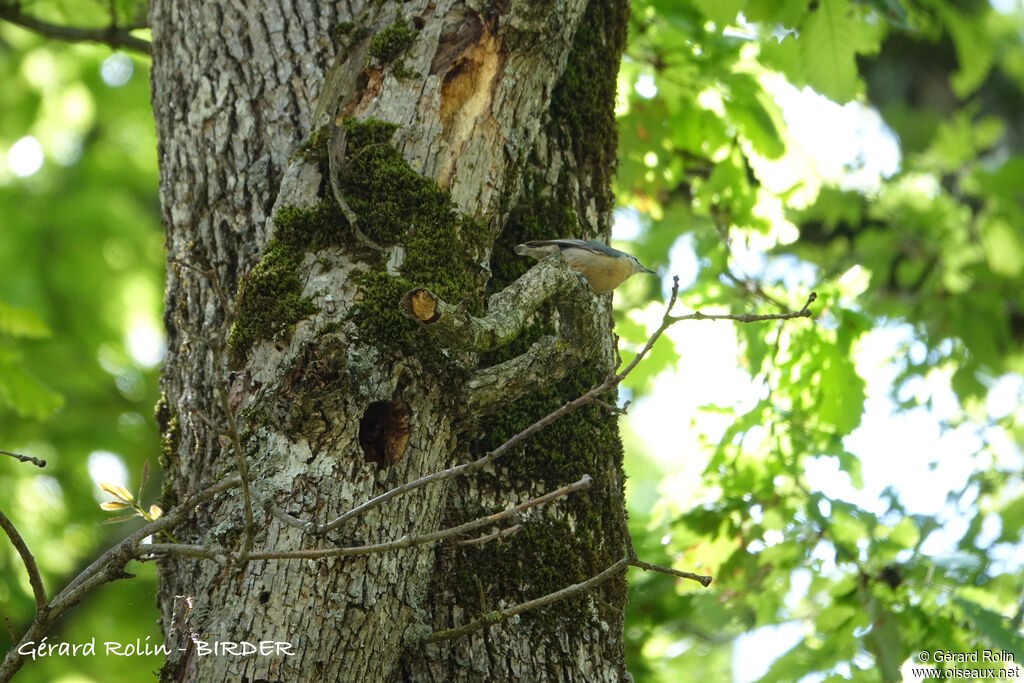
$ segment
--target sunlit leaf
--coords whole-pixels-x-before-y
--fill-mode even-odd
[[[98,485],[100,489],[118,499],[127,503],[130,503],[134,501],[134,496],[127,488],[119,484],[101,481]]]
[[[36,338],[44,338],[50,336],[51,330],[36,314],[27,309],[12,307],[0,301],[0,334],[6,334],[13,337]]]
[[[18,365],[0,363],[0,403],[7,406],[20,416],[42,420],[48,418],[64,405],[63,397],[49,389]]]
[[[807,84],[819,92],[840,103],[853,99],[861,88],[855,60],[856,55],[872,54],[878,50],[881,34],[879,27],[871,25],[856,14],[847,0],[822,0],[816,9],[807,16],[801,27],[800,47],[803,58],[803,70]]]

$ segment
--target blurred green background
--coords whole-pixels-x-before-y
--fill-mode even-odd
[[[98,489],[93,479],[127,480],[137,489],[144,461],[156,462],[160,442],[153,418],[160,358],[163,245],[157,190],[156,139],[149,102],[148,61],[101,47],[51,41],[0,22],[0,241],[0,448],[27,453],[48,460],[43,470],[5,458],[0,463],[0,503],[33,549],[51,596],[102,550],[129,532],[127,525],[102,525],[113,515],[99,510],[98,501],[110,499]],[[156,578],[152,565],[136,565],[137,579],[107,586],[71,612],[50,639],[84,642],[93,637],[124,642],[160,638],[155,605]],[[15,679],[32,681],[147,680],[160,664],[160,658],[96,657],[42,659],[27,665]],[[25,575],[13,547],[0,543],[0,609],[20,634],[29,623],[33,604]],[[60,23],[93,26],[107,22],[104,6],[82,2],[64,12],[38,4],[45,17]],[[158,475],[154,475],[149,498],[158,491]],[[6,629],[0,640],[8,647]]]
[[[671,272],[682,277],[681,311],[769,312],[800,308],[811,288],[818,292],[816,323],[744,325],[699,322],[676,326],[632,376],[622,392],[636,403],[624,423],[631,530],[642,559],[715,575],[709,590],[658,575],[632,574],[627,623],[628,665],[637,681],[913,680],[919,650],[1005,650],[1024,663],[1022,582],[1024,510],[1022,398],[1024,394],[1024,9],[1020,3],[929,0],[635,0],[619,85],[620,151],[615,238],[664,277],[634,279],[616,293],[617,330],[628,356],[658,323]],[[0,22],[0,447],[47,459],[45,470],[0,457],[0,503],[34,551],[51,592],[139,522],[104,526],[99,479],[137,488],[146,460],[155,468],[159,442],[152,416],[161,354],[162,244],[147,57],[52,40]],[[138,578],[106,586],[73,611],[49,639],[159,642],[153,567],[133,564]],[[17,681],[147,681],[160,666],[160,658],[99,656],[29,662]],[[94,27],[144,16],[145,5],[70,0],[23,3],[25,12],[58,24]],[[20,634],[32,616],[31,590],[12,546],[0,542],[0,609]],[[153,502],[160,475],[155,470],[143,502]]]

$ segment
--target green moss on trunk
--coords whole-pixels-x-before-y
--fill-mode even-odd
[[[392,26],[374,35],[370,42],[369,49],[369,55],[382,63],[389,63],[412,45],[416,37],[416,32],[407,25],[402,17],[398,16]]]
[[[358,216],[363,232],[381,244],[403,244],[405,251],[398,278],[379,272],[359,276],[357,281],[362,299],[352,310],[352,317],[360,331],[361,340],[379,348],[409,348],[418,327],[399,313],[397,303],[403,293],[414,286],[426,287],[448,301],[466,301],[474,310],[479,310],[482,300],[480,292],[483,272],[475,261],[487,236],[486,227],[480,222],[459,214],[449,195],[432,180],[415,172],[389,142],[395,126],[374,121],[346,121],[348,161],[342,183],[347,202]]]
[[[154,408],[154,417],[159,430],[161,446],[158,462],[164,475],[159,502],[163,510],[169,510],[177,504],[177,496],[172,485],[171,478],[166,474],[172,471],[172,463],[176,462],[178,449],[180,442],[180,426],[177,412],[171,405],[165,393],[162,392]]]
[[[283,242],[275,240],[268,245],[259,261],[248,276],[243,295],[237,303],[238,317],[228,336],[228,347],[231,364],[235,368],[241,365],[247,352],[257,340],[290,336],[292,326],[302,319],[316,312],[317,308],[310,298],[302,296],[302,286],[298,272],[303,252],[291,248]]]
[[[617,472],[621,472],[623,452],[616,421],[596,405],[579,409],[542,430],[502,459],[501,468],[512,485],[520,489],[541,481],[548,490],[577,480],[587,473],[595,479],[589,489],[569,496],[559,504],[575,522],[571,528],[567,519],[541,521],[525,525],[522,531],[498,543],[478,549],[471,547],[451,551],[459,554],[453,561],[460,573],[453,583],[462,587],[474,585],[471,577],[488,577],[484,601],[493,605],[500,599],[519,601],[532,599],[595,575],[624,555],[625,519],[622,510],[622,491]],[[483,436],[473,449],[479,453],[492,449],[532,423],[602,382],[606,372],[597,368],[584,368],[566,380],[542,389],[486,420],[479,431]],[[564,602],[534,616],[550,627],[558,620],[574,623],[583,619],[584,600]],[[625,580],[612,579],[602,589],[611,604],[624,604]],[[459,605],[473,606],[481,600],[468,593],[459,596]],[[467,519],[487,511],[471,511]]]
[[[411,344],[417,327],[399,313],[397,303],[404,291],[420,285],[451,301],[468,301],[473,309],[480,309],[482,272],[475,260],[487,235],[484,224],[459,214],[448,193],[412,169],[390,141],[397,128],[394,124],[372,119],[364,121],[350,119],[345,122],[346,153],[337,181],[364,234],[380,245],[403,244],[405,249],[399,278],[377,271],[356,276],[361,298],[350,310],[363,342],[382,348],[404,348]],[[237,302],[238,316],[228,337],[229,355],[233,367],[241,365],[253,344],[262,339],[288,338],[295,323],[317,311],[310,297],[303,297],[299,270],[305,254],[333,246],[347,245],[360,248],[326,181],[321,189],[321,201],[310,209],[284,206],[275,214],[275,233],[247,280],[241,299]],[[329,135],[326,128],[315,131],[297,153],[310,163],[317,163],[326,178]]]
[[[592,405],[578,410],[550,425],[502,459],[498,473],[478,476],[479,487],[500,486],[507,481],[522,491],[540,482],[549,490],[579,479],[586,473],[595,479],[591,487],[558,503],[568,516],[527,523],[519,533],[481,548],[469,547],[447,550],[458,574],[445,584],[457,591],[456,602],[469,610],[493,608],[499,600],[517,602],[532,599],[595,575],[624,556],[627,534],[622,498],[622,449],[616,419]],[[538,171],[524,179],[524,191],[494,249],[491,261],[492,278],[487,290],[498,292],[533,264],[513,253],[513,246],[523,241],[561,237],[595,238],[594,229],[580,224],[577,209],[593,200],[601,216],[598,231],[606,228],[612,205],[611,178],[614,170],[617,139],[614,106],[619,61],[626,34],[627,3],[590,3],[577,31],[566,69],[553,95],[548,136],[575,161],[576,183],[563,176],[552,188],[544,179],[545,160],[531,160],[527,166]],[[493,448],[538,419],[592,388],[604,380],[607,369],[596,359],[566,379],[543,388],[483,422],[471,450],[475,457]],[[552,333],[550,311],[543,307],[535,322],[510,345],[483,357],[482,365],[496,364],[523,353],[540,335]],[[584,598],[556,604],[541,612],[522,616],[550,628],[557,624],[569,628],[587,620]],[[609,605],[620,606],[625,602],[626,579],[620,575],[598,589]],[[456,522],[490,511],[460,509]],[[610,621],[621,619],[621,611],[605,616]],[[614,403],[614,393],[605,399]]]
[[[626,2],[590,2],[574,38],[573,48],[562,77],[551,96],[552,133],[561,137],[577,157],[583,177],[589,177],[599,213],[609,212],[615,203],[610,183],[616,167],[618,134],[614,111],[619,66],[626,39],[629,8]]]

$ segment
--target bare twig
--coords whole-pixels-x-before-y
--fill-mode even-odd
[[[252,553],[252,559],[311,559],[371,554],[415,546],[452,538],[483,527],[490,526],[533,507],[545,504],[551,501],[590,486],[592,479],[589,475],[584,475],[580,480],[535,498],[526,501],[509,509],[473,520],[460,525],[416,536],[406,536],[394,541],[362,546],[291,551]]]
[[[480,528],[493,525],[527,510],[588,487],[592,482],[590,475],[584,475],[580,480],[525,502],[506,510],[472,520],[463,524],[419,535],[407,535],[394,541],[358,546],[335,547],[289,551],[272,551],[254,552],[249,555],[249,560],[267,560],[318,559],[367,555],[428,544],[449,539]],[[198,545],[168,544],[153,544],[136,547],[135,556],[143,556],[163,554],[178,555],[211,559],[225,555],[225,553]]]
[[[206,426],[219,435],[219,426],[215,424],[213,420],[205,415],[202,411],[195,407],[189,407],[187,411],[190,415],[197,418]]]
[[[603,408],[613,414],[620,415],[627,415],[632,401],[627,401],[620,407],[610,403],[596,399],[594,399],[593,403]]]
[[[207,269],[199,267],[183,259],[173,257],[168,259],[169,262],[195,272],[200,275],[209,280],[219,301],[224,312],[225,320],[224,328],[227,329],[235,319],[235,309],[222,286],[216,271],[214,268]],[[246,282],[246,278],[241,278],[239,284],[239,289],[236,297],[240,299],[243,293],[243,289]]]
[[[34,619],[18,645],[9,650],[0,664],[0,681],[9,681],[24,663],[26,655],[20,652],[21,646],[31,641],[37,641],[63,613],[83,599],[89,592],[106,583],[131,576],[123,571],[128,562],[135,558],[137,548],[145,538],[176,526],[192,513],[196,506],[222,492],[240,485],[240,478],[236,476],[224,480],[190,497],[160,518],[143,526],[135,532],[105,552],[72,580],[62,591],[40,610],[38,606]],[[23,562],[28,563],[23,555]]]
[[[749,278],[742,278],[734,274],[729,268],[723,272],[728,279],[748,292],[753,294],[760,298],[764,301],[773,305],[780,309],[785,309],[783,303],[774,298],[765,291],[761,284],[756,281]],[[731,257],[731,249],[729,252]]]
[[[200,545],[175,543],[153,543],[151,544],[141,544],[136,548],[135,555],[137,559],[145,560],[164,555],[170,555],[188,557],[200,559],[216,560],[227,555],[226,554]]]
[[[12,649],[18,641],[17,640],[10,618],[5,615],[4,620],[11,643]]]
[[[495,531],[491,533],[484,535],[475,538],[457,541],[455,545],[480,545],[495,539],[502,538],[513,535],[522,529],[522,524],[516,524],[509,527]]]
[[[45,614],[47,610],[47,599],[41,576],[34,557],[12,522],[0,510],[0,526],[7,535],[18,552],[29,577],[35,600],[37,619],[40,614]]]
[[[427,644],[457,638],[494,624],[501,622],[513,616],[571,598],[597,586],[624,570],[631,564],[628,556],[622,558],[599,574],[580,583],[574,584],[536,599],[521,603],[505,609],[486,612],[474,621],[459,627],[437,631],[426,637],[422,643]]]
[[[244,527],[240,563],[245,564],[252,546],[255,526],[252,505],[248,467],[242,447],[234,412],[231,410],[227,390],[222,382],[216,382],[215,391],[226,419],[229,432],[235,453],[236,466],[240,475],[244,512]],[[218,369],[222,367],[220,347],[213,348],[214,363]]]
[[[33,457],[5,450],[0,450],[0,454],[9,456],[22,462],[30,462],[38,467],[42,468],[46,466],[46,460]]]
[[[241,477],[235,476],[224,480],[192,496],[153,522],[148,523],[102,555],[76,577],[51,602],[50,608],[55,610],[57,605],[63,606],[67,602],[72,601],[68,606],[81,599],[86,591],[80,589],[86,581],[93,578],[110,563],[119,564],[122,568],[134,555],[134,550],[145,538],[175,526],[185,519],[197,505],[222,492],[241,485]]]
[[[236,418],[231,406],[225,382],[214,382],[216,396],[225,417],[241,482],[244,513],[244,527],[241,551],[239,560],[242,565],[247,561],[255,533],[251,488],[248,467],[242,447]],[[220,372],[224,367],[222,351],[224,347],[226,331],[235,318],[236,313],[222,285],[215,269],[206,269],[200,268],[182,259],[172,258],[171,262],[198,273],[210,281],[223,309],[225,320],[221,331],[214,340],[205,342],[213,357],[215,372]],[[239,297],[243,294],[246,281],[243,277],[239,285]]]
[[[677,570],[671,568],[653,564],[642,561],[635,557],[630,560],[630,565],[644,570],[656,572],[676,577],[695,581],[706,587],[710,585],[713,580],[711,576],[697,574],[689,572]]]
[[[307,521],[298,518],[292,515],[273,502],[269,497],[254,487],[252,493],[258,504],[262,507],[274,517],[286,525],[302,529],[308,529],[310,525]]]
[[[324,533],[337,528],[348,520],[360,515],[390,499],[431,483],[445,480],[476,471],[484,467],[535,433],[582,405],[595,402],[599,396],[618,385],[637,365],[647,354],[667,328],[679,321],[691,319],[730,319],[742,322],[752,322],[760,320],[810,317],[809,305],[817,298],[813,292],[800,312],[761,316],[708,316],[698,313],[687,316],[672,316],[671,311],[677,299],[679,286],[678,277],[675,277],[669,300],[661,324],[649,338],[646,344],[621,371],[611,373],[604,382],[533,423],[479,459],[424,476],[418,479],[402,484],[359,505],[326,524],[310,529],[315,533]]]
[[[16,3],[0,3],[0,18],[45,37],[52,38],[68,42],[92,42],[105,44],[113,48],[123,48],[146,54],[150,53],[150,42],[131,35],[131,31],[146,26],[131,26],[119,27],[113,19],[109,26],[90,28],[64,26],[43,21],[23,13]]]
[[[699,311],[683,316],[669,316],[672,323],[689,320],[728,320],[745,323],[759,322],[771,320],[784,320],[809,317],[813,315],[809,308],[810,304],[816,300],[817,296],[815,292],[811,292],[805,304],[799,311],[774,314],[753,315],[749,314],[704,314]]]

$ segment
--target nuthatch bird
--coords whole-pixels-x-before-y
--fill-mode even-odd
[[[602,294],[613,290],[634,274],[642,272],[654,274],[655,272],[642,266],[634,256],[593,240],[563,239],[529,241],[513,248],[517,255],[527,255],[539,260],[550,254],[559,251],[571,269],[584,275],[596,294]]]

